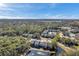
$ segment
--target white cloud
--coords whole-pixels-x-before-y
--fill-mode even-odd
[[[37,19],[39,17],[31,17],[25,16],[27,17],[17,16],[0,16],[0,19]]]
[[[0,19],[79,19],[79,17],[74,16],[70,16],[58,15],[53,16],[45,15],[44,16],[36,17],[28,16],[24,17],[20,16],[0,16]]]
[[[49,8],[53,8],[57,7],[57,3],[51,3],[50,5],[49,3]]]
[[[0,3],[0,7],[6,7],[6,4],[2,3]]]
[[[5,3],[0,3],[0,11],[6,10],[9,11],[15,10],[14,9],[7,7],[10,6]]]
[[[39,18],[52,19],[79,19],[79,16],[73,15],[69,15],[71,16],[59,14],[55,15],[45,14],[44,15],[40,15]]]
[[[0,16],[0,19],[21,19],[25,17],[13,16]]]

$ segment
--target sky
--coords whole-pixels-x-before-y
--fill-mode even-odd
[[[0,19],[3,19],[1,18],[6,19],[79,19],[79,3],[0,3]]]

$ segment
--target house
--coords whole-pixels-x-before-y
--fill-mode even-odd
[[[70,39],[75,39],[75,34],[71,33],[70,33],[69,37],[70,35]]]
[[[76,35],[75,33],[75,38],[78,39],[79,39],[79,33],[77,33]]]
[[[42,51],[38,49],[31,48],[27,54],[26,52],[26,56],[50,56],[50,51]]]
[[[75,34],[70,32],[65,32],[64,34],[64,38],[75,39]]]
[[[73,29],[70,27],[59,27],[61,31],[67,31],[69,32]]]
[[[59,27],[60,29],[67,30],[71,30],[71,27]]]
[[[75,37],[75,34],[71,33],[68,35],[71,37]]]
[[[79,33],[79,28],[75,28],[77,29],[72,29],[71,32],[75,33]]]
[[[47,43],[45,42],[40,42],[39,46],[44,49],[48,48],[47,47]]]
[[[63,33],[63,35],[69,37],[69,31],[68,33],[67,31]]]
[[[50,29],[46,29],[48,30],[44,30],[41,35],[43,37],[50,38],[54,38],[56,34],[58,31],[59,30]]]
[[[35,48],[39,48],[51,50],[52,49],[52,45],[47,43],[51,41],[46,42],[48,41],[38,40],[34,40],[34,39],[30,41],[31,43],[31,47]]]
[[[30,42],[31,42],[31,46],[37,48],[39,48],[39,46],[38,46],[40,41],[36,39],[31,39]]]
[[[40,42],[41,41],[35,41],[34,46],[36,48],[41,48],[39,46]]]

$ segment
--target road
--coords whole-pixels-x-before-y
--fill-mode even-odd
[[[75,52],[76,50],[72,48],[66,46],[61,43],[57,42],[57,46],[61,47],[65,52],[65,53],[69,53],[67,54]]]

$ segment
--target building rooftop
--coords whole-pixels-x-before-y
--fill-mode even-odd
[[[50,51],[42,51],[38,49],[30,49],[30,52],[26,55],[31,56],[49,56],[50,55]]]

